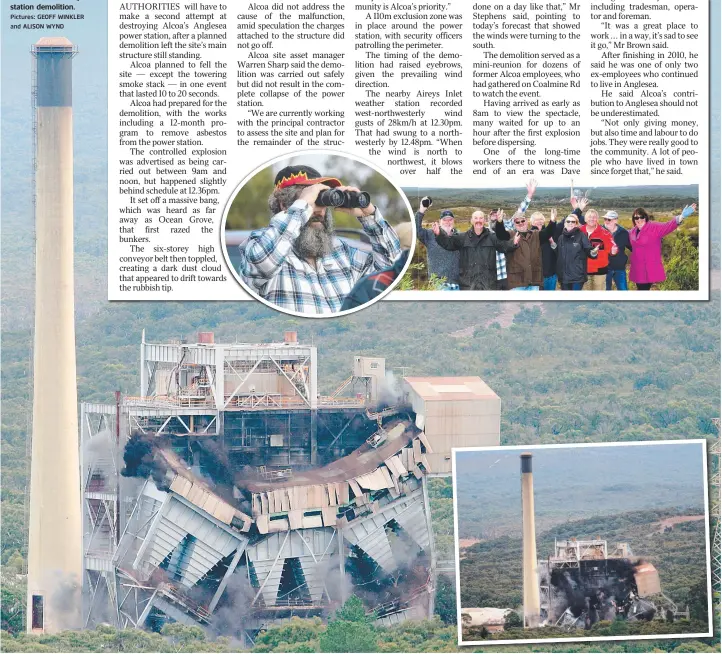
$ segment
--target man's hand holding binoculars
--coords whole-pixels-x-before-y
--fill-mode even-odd
[[[303,200],[311,207],[313,214],[319,215],[328,207],[361,218],[373,214],[376,210],[367,193],[361,192],[358,188],[350,186],[340,186],[333,189],[323,184],[315,184],[307,187],[298,197]]]

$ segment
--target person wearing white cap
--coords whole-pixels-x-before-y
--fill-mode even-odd
[[[617,248],[616,254],[610,255],[606,277],[606,290],[612,290],[613,283],[619,291],[628,291],[626,265],[627,267],[628,257],[625,250],[632,251],[632,247],[630,242],[629,233],[626,229],[618,224],[618,213],[614,211],[607,211],[603,217],[604,221],[604,228],[611,233]]]

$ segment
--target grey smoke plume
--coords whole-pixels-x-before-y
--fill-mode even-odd
[[[242,626],[243,618],[249,615],[252,611],[252,602],[257,592],[251,585],[246,567],[239,565],[230,579],[214,613],[214,627],[222,634],[232,634],[237,638],[242,638]]]
[[[86,462],[93,459],[98,456],[107,456],[108,450],[115,447],[115,435],[109,429],[105,429],[84,440],[82,444],[82,448],[83,458]]]
[[[81,580],[74,575],[56,571],[54,574],[55,580],[52,586],[54,590],[48,598],[48,604],[52,611],[54,622],[53,627],[60,630],[81,629],[81,624],[76,623],[81,612],[79,608],[81,604]]]
[[[386,371],[384,379],[381,383],[378,390],[378,400],[380,406],[395,406],[401,403],[403,399],[403,393],[401,387],[401,379],[397,378],[392,371]]]

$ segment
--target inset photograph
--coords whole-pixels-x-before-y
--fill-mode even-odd
[[[699,189],[698,185],[672,186],[584,187],[571,182],[569,188],[546,188],[536,179],[520,179],[518,188],[458,189],[432,188],[404,188],[414,212],[418,244],[403,286],[405,290],[438,291],[695,291],[706,289],[706,275],[700,276],[700,244]],[[458,299],[462,297],[437,294],[432,299]],[[608,299],[630,299],[625,295],[615,294]],[[567,296],[549,296],[553,299],[563,299]]]
[[[249,293],[269,306],[293,315],[313,317],[336,316],[367,306],[388,293],[399,283],[412,255],[414,239],[410,208],[404,195],[382,174],[369,165],[348,157],[314,151],[275,160],[259,169],[240,183],[229,200],[224,216],[224,251],[227,262],[236,278]]]
[[[460,645],[500,643],[700,637],[712,636],[712,621],[705,440],[638,443],[454,449],[454,499],[456,538],[458,631]]]

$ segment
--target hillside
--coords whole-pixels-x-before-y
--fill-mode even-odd
[[[553,552],[554,539],[601,537],[609,542],[628,542],[636,556],[652,563],[658,569],[663,592],[681,606],[689,604],[693,619],[706,621],[706,606],[699,602],[700,587],[706,598],[705,529],[704,521],[688,522],[675,526],[671,531],[661,533],[654,528],[660,519],[678,513],[673,510],[631,512],[563,523],[537,535],[537,548],[540,559]],[[507,536],[478,543],[464,550],[460,570],[462,607],[518,607],[522,601],[522,538]]]
[[[715,432],[711,419],[719,414],[719,302],[686,304],[597,304],[548,303],[545,311],[523,310],[509,329],[477,328],[469,338],[448,338],[447,333],[487,321],[502,310],[503,303],[428,303],[423,305],[386,302],[345,318],[327,322],[285,317],[252,303],[109,303],[77,325],[79,400],[84,401],[110,401],[115,388],[134,395],[138,385],[138,344],[143,327],[150,342],[191,335],[200,330],[215,330],[217,341],[234,340],[257,342],[280,337],[285,329],[298,329],[300,340],[318,344],[320,390],[327,393],[349,375],[352,354],[387,356],[387,369],[406,365],[414,375],[480,375],[502,398],[502,444],[514,444],[706,437]],[[25,445],[31,394],[31,335],[28,329],[3,333],[3,501],[10,501],[4,522],[4,557],[22,545],[15,513],[25,489]]]
[[[262,342],[279,338],[285,329],[297,329],[300,340],[318,345],[320,392],[329,392],[349,375],[353,354],[386,356],[388,370],[405,365],[413,375],[480,375],[502,399],[502,444],[554,443],[711,437],[716,431],[711,419],[719,415],[720,302],[694,303],[631,303],[622,307],[612,304],[547,303],[543,315],[538,307],[521,310],[510,327],[501,330],[495,322],[480,328],[503,310],[504,303],[382,303],[345,318],[323,321],[286,317],[254,303],[104,303],[100,309],[77,324],[79,400],[111,402],[115,388],[136,395],[138,387],[138,345],[143,327],[150,341],[189,336],[203,330],[214,330],[218,341]],[[14,550],[24,551],[23,510],[27,476],[26,437],[28,431],[32,389],[31,333],[28,329],[14,330],[6,323],[3,335],[2,528],[2,559],[4,563]],[[469,326],[472,336],[451,339],[449,333]]]
[[[702,447],[691,443],[684,445],[631,446],[533,449],[535,511],[537,530],[542,531],[558,523],[634,511],[695,507],[703,514],[704,493]],[[460,537],[482,539],[521,536],[521,519],[520,455],[524,450],[515,449],[511,451],[461,452],[456,454],[456,470]]]

